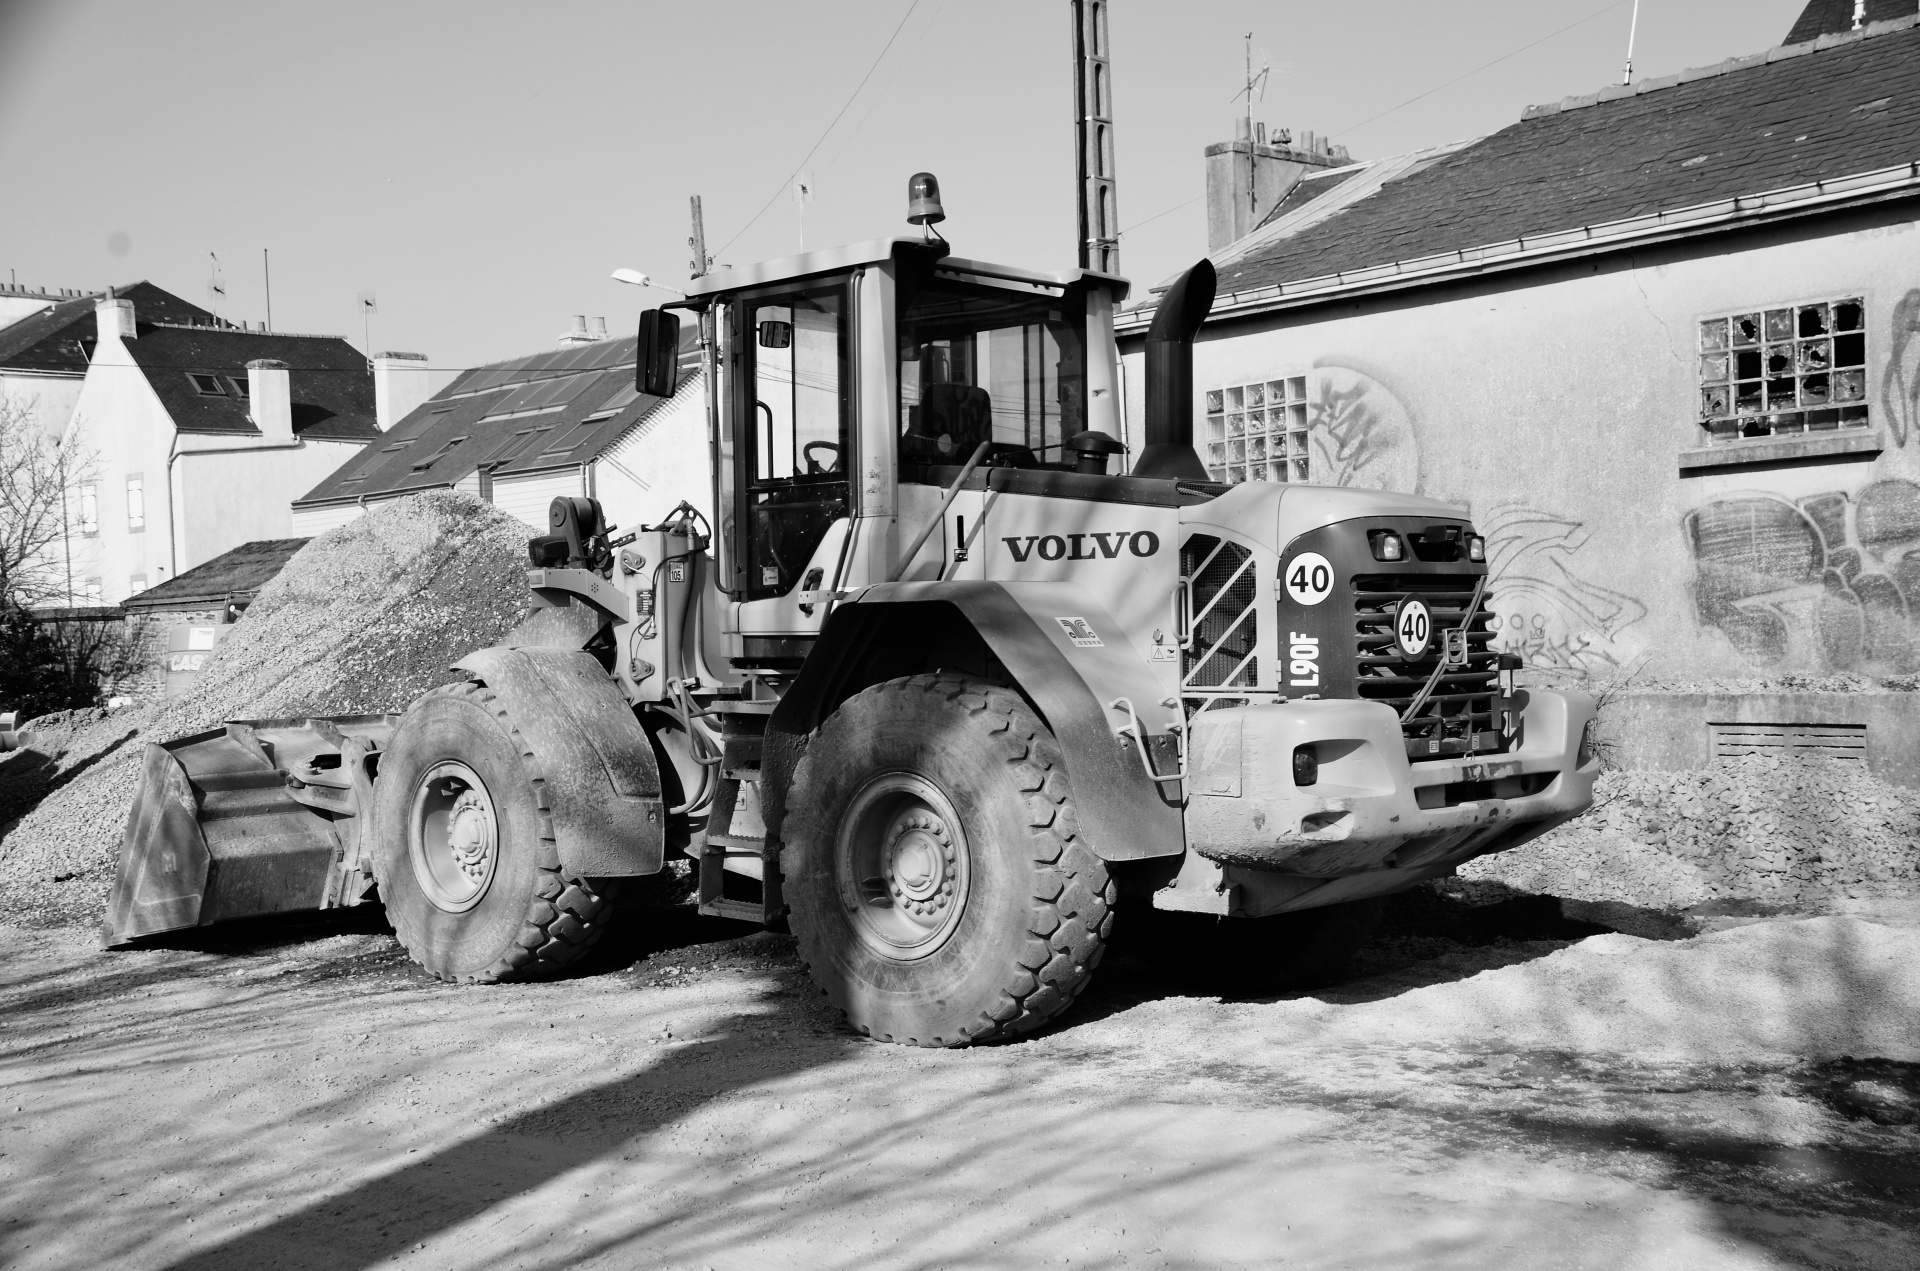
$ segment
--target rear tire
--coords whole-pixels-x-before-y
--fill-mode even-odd
[[[408,708],[381,760],[375,791],[373,873],[398,939],[417,963],[440,979],[476,982],[531,978],[556,971],[582,957],[606,930],[619,880],[571,877],[561,867],[537,759],[505,710],[483,684],[465,683],[433,689]]]
[[[1078,834],[1072,796],[1056,740],[1017,693],[971,677],[944,673],[898,679],[872,687],[845,701],[812,739],[791,783],[783,832],[783,882],[799,950],[816,982],[854,1027],[880,1040],[927,1046],[954,1046],[1004,1039],[1031,1031],[1063,1011],[1089,983],[1110,931],[1116,890],[1103,863]]]

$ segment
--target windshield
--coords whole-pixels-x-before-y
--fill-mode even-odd
[[[1074,299],[941,280],[925,283],[904,296],[900,312],[898,425],[903,476],[911,465],[964,463],[983,440],[996,443],[996,453],[1048,463],[1062,460],[1064,439],[1084,429],[1084,313]]]

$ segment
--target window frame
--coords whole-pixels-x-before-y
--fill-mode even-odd
[[[1196,448],[1212,480],[1224,483],[1314,484],[1311,455],[1312,421],[1309,405],[1309,375],[1302,373],[1226,381],[1203,390]],[[1248,433],[1249,416],[1260,415],[1259,434]],[[1286,452],[1276,459],[1272,447],[1277,438]],[[1261,457],[1251,458],[1257,440]],[[1277,405],[1272,398],[1275,388],[1281,393]]]
[[[76,492],[76,500],[79,504],[77,515],[80,533],[84,537],[97,537],[99,533],[98,484],[94,481],[78,482]]]
[[[199,395],[209,397],[226,397],[231,396],[222,383],[222,378],[218,373],[189,371],[184,373],[191,385]]]
[[[1868,381],[1869,350],[1865,292],[1831,298],[1762,305],[1733,312],[1701,315],[1695,318],[1695,445],[1709,447],[1762,439],[1774,440],[1869,429],[1873,424]],[[1792,387],[1791,401],[1778,398],[1782,384]],[[1844,325],[1843,306],[1852,308],[1852,325]],[[1818,329],[1807,330],[1810,317]]]
[[[146,522],[143,473],[130,473],[125,477],[126,504],[128,528],[128,533],[144,533]]]

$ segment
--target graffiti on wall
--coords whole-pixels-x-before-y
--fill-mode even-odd
[[[1890,323],[1889,340],[1889,357],[1883,381],[1883,408],[1887,424],[1896,446],[1904,447],[1910,435],[1920,430],[1920,288],[1908,292],[1894,307]]]
[[[1510,504],[1496,507],[1475,522],[1486,540],[1492,582],[1490,606],[1496,618],[1496,649],[1520,654],[1529,666],[1592,674],[1615,672],[1633,660],[1646,646],[1646,637],[1638,627],[1648,613],[1647,606],[1631,595],[1604,587],[1583,576],[1576,558],[1591,536],[1584,524],[1532,506]]]
[[[1317,363],[1309,398],[1311,469],[1315,483],[1385,490],[1418,491],[1420,482],[1420,458],[1412,414],[1399,396],[1374,372],[1352,364],[1324,361]]]
[[[1876,481],[1854,495],[1836,491],[1795,499],[1768,493],[1752,493],[1716,500],[1688,514],[1683,529],[1696,564],[1694,591],[1699,622],[1721,631],[1743,656],[1762,667],[1787,666],[1896,675],[1920,669],[1920,632],[1914,620],[1920,603],[1920,485],[1902,479]]]

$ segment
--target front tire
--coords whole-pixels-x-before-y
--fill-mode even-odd
[[[373,868],[379,892],[399,940],[416,962],[440,979],[475,982],[533,978],[556,971],[583,956],[606,930],[617,880],[574,877],[562,870],[536,758],[504,709],[483,684],[465,683],[433,689],[410,706],[382,757],[375,791]]]
[[[867,689],[844,702],[814,736],[792,780],[783,830],[782,876],[798,948],[816,982],[855,1028],[880,1040],[927,1046],[954,1046],[1005,1039],[1031,1031],[1063,1011],[1089,983],[1111,928],[1115,888],[1103,863],[1081,838],[1058,744],[1018,693],[971,677],[946,673],[899,678]]]

